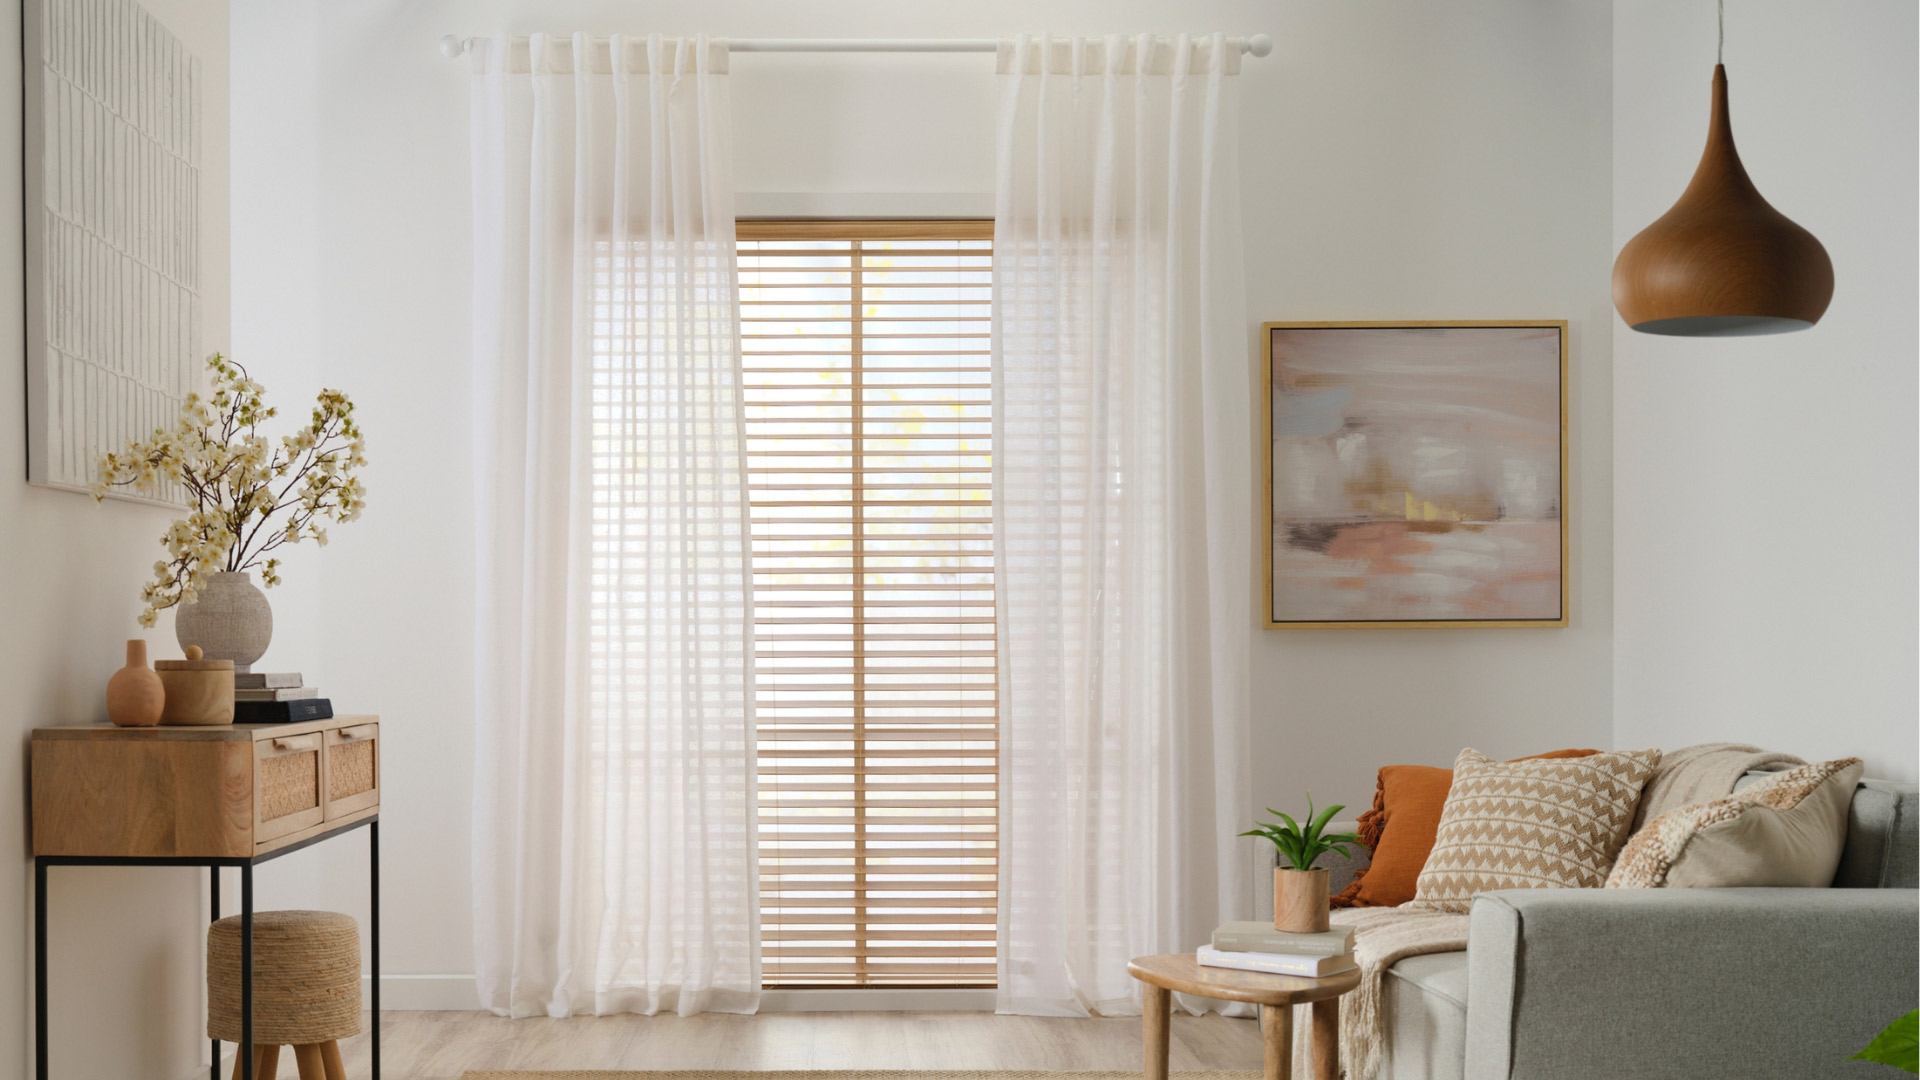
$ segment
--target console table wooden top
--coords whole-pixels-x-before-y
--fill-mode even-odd
[[[37,855],[130,858],[252,858],[378,814],[380,781],[378,716],[344,715],[296,723],[123,728],[104,723],[37,728],[31,738],[33,852]]]

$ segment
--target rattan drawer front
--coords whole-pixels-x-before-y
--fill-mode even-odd
[[[255,793],[255,844],[322,823],[326,819],[326,806],[322,756],[322,733],[315,733],[279,738],[265,738],[256,742]]]
[[[326,731],[327,804],[325,818],[331,820],[377,805],[379,800],[379,725],[370,723]]]

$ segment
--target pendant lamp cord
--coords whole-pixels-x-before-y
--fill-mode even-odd
[[[1717,0],[1718,24],[1718,33],[1716,57],[1716,64],[1723,64],[1724,58],[1724,0]]]

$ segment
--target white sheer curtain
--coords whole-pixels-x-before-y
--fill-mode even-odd
[[[474,867],[477,975],[482,1004],[500,1014],[753,1011],[760,979],[754,800],[749,553],[725,45],[701,40],[535,37],[484,42],[474,59],[473,114],[478,594]]]
[[[1248,348],[1238,236],[1236,40],[1213,38],[1015,39],[1000,46],[995,247],[994,372],[996,544],[1001,676],[999,1011],[1051,1015],[1138,1012],[1138,986],[1124,971],[1130,956],[1193,949],[1222,918],[1245,916],[1249,891],[1245,853],[1247,688],[1254,580]]]

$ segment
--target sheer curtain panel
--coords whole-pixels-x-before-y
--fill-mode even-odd
[[[474,868],[476,963],[482,1004],[501,1015],[754,1010],[760,981],[752,697],[752,628],[725,45],[703,39],[534,37],[481,42],[472,73],[478,587]]]
[[[1130,956],[1188,950],[1249,904],[1248,860],[1235,833],[1246,826],[1248,653],[1253,620],[1251,381],[1239,242],[1235,103],[1238,42],[1215,37],[1017,38],[1000,46],[993,322],[995,529],[1001,669],[999,1011],[1048,1015],[1138,1012],[1139,989],[1124,969]]]

